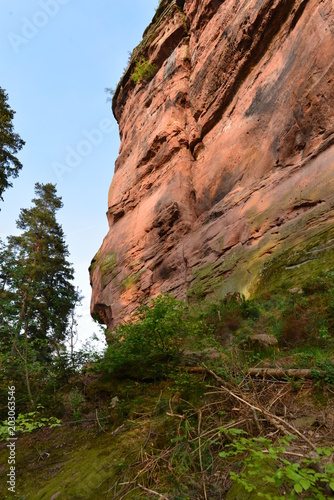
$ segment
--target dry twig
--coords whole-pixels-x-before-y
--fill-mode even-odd
[[[138,487],[144,491],[145,491],[159,497],[160,498],[166,500],[168,500],[168,497],[164,496],[153,490],[147,488],[139,484],[138,483]]]
[[[102,432],[106,433],[106,432],[102,426],[101,425],[98,415],[98,410],[97,408],[95,409],[96,413],[96,420],[98,424],[100,429]]]
[[[205,480],[203,468],[202,458],[201,445],[201,428],[202,416],[202,412],[200,409],[198,412],[198,429],[199,451],[199,457],[201,473],[202,477],[203,491],[205,500],[207,500],[207,494]]]
[[[287,433],[286,427],[291,431],[296,434],[309,444],[312,449],[316,451],[316,446],[305,436],[294,427],[283,419],[271,413],[263,408],[259,408],[252,403],[245,399],[244,394],[242,398],[236,394],[232,391],[222,385],[221,389],[229,394],[236,399],[252,409],[259,412],[273,425],[282,432]]]

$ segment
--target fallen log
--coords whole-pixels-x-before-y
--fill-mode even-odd
[[[303,379],[312,379],[312,369],[294,369],[272,368],[250,368],[248,371],[248,375],[252,377],[271,378],[283,379],[286,378]],[[186,367],[187,373],[212,373],[207,367],[199,366],[192,366],[190,367]]]
[[[270,378],[276,378],[281,379],[285,378],[304,379],[312,379],[312,369],[294,369],[272,368],[249,368],[248,374],[253,377]]]
[[[190,367],[186,367],[187,372],[190,373],[198,373],[203,374],[208,372],[209,371],[205,368],[201,366],[192,366]]]

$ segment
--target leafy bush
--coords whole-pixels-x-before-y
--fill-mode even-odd
[[[222,344],[230,343],[231,335],[238,335],[238,331],[245,325],[249,325],[253,331],[253,323],[261,318],[261,311],[259,306],[255,300],[247,300],[237,292],[215,303],[208,304],[199,316],[203,320],[206,325],[207,333],[213,335]]]
[[[279,339],[280,345],[290,348],[292,347],[309,344],[313,344],[312,340],[312,331],[310,318],[310,314],[304,309],[301,308],[296,310],[292,309],[285,314],[282,318],[281,330],[279,333]]]
[[[325,360],[317,363],[317,368],[311,370],[313,380],[314,380],[319,384],[324,384],[333,385],[334,383],[334,364],[333,362],[329,360]]]
[[[187,372],[184,367],[178,366],[171,372],[169,378],[172,382],[172,389],[178,393],[179,393],[182,398],[185,399],[194,401],[194,397],[198,398],[202,396],[205,391],[206,383],[202,380]]]
[[[141,59],[136,62],[135,70],[131,76],[131,78],[136,85],[149,80],[156,74],[158,68],[155,64],[151,64],[149,60],[146,60],[143,56]]]
[[[243,297],[243,299],[241,303],[240,304],[241,313],[243,318],[256,319],[258,319],[261,315],[260,310],[257,304],[253,301],[247,300]]]
[[[75,421],[81,418],[82,414],[82,407],[85,400],[84,396],[80,393],[77,387],[70,393],[68,401],[73,413],[73,417]]]
[[[319,463],[326,457],[330,457],[334,450],[330,448],[321,448],[317,449],[318,456],[314,458],[304,458],[298,462],[292,462],[286,458],[288,448],[295,436],[286,436],[274,444],[268,439],[263,437],[253,438],[245,437],[246,433],[239,429],[221,429],[221,433],[233,438],[232,443],[225,446],[226,451],[220,452],[220,457],[229,460],[234,459],[238,462],[242,461],[243,467],[238,473],[231,471],[230,475],[232,480],[240,485],[249,493],[257,493],[258,497],[270,500],[283,500],[292,498],[307,491],[308,498],[319,499],[325,499],[324,492],[325,485],[329,485],[334,490],[334,483],[333,477],[334,469],[334,464],[325,464],[319,473]],[[265,487],[272,485],[284,491],[284,495],[273,495],[269,493],[264,493],[258,490],[258,480]]]
[[[189,315],[185,303],[177,300],[168,295],[164,295],[156,298],[150,306],[146,304],[141,305],[131,321],[120,325],[111,338],[101,366],[102,369],[117,376],[139,379],[156,379],[165,378],[171,366],[177,364],[181,354],[184,340],[187,336],[196,333],[196,325],[189,321]]]
[[[304,293],[308,295],[325,293],[326,292],[333,292],[334,288],[334,269],[321,271],[318,275],[309,279],[308,282],[303,285],[303,289]]]
[[[58,427],[61,425],[61,421],[55,417],[41,417],[41,411],[45,407],[41,405],[37,405],[36,411],[31,412],[24,414],[19,414],[16,419],[15,424],[15,433],[17,434],[30,433],[35,430],[47,426],[50,428]],[[2,425],[0,425],[0,439],[6,440],[9,438],[8,427],[8,420],[2,422]]]

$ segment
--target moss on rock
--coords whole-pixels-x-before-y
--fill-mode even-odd
[[[99,262],[100,270],[101,270],[102,284],[104,285],[108,284],[110,281],[117,273],[116,266],[117,268],[117,260],[116,253],[114,252],[109,252],[109,253],[105,255],[105,256],[101,262]]]

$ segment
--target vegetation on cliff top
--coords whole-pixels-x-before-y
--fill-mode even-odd
[[[136,85],[148,80],[152,79],[158,69],[156,65],[151,63],[148,59],[147,61],[143,56],[141,59],[136,61],[136,63],[134,71],[131,76],[131,78]]]
[[[150,80],[156,73],[159,69],[155,61],[151,61],[147,50],[158,35],[161,24],[166,17],[174,15],[176,11],[181,16],[185,34],[188,30],[187,22],[183,13],[184,0],[160,0],[151,23],[144,32],[142,40],[138,46],[129,54],[129,58],[120,81],[115,89],[107,87],[105,90],[107,93],[107,102],[112,101],[112,109],[115,115],[115,112],[119,95],[122,95],[128,81],[132,82],[136,85]]]

